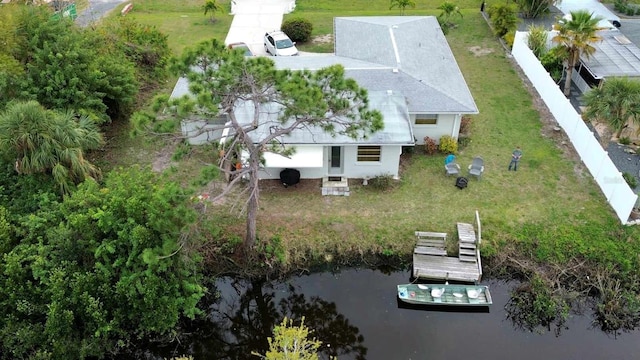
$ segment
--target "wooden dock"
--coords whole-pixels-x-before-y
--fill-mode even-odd
[[[413,256],[413,277],[423,279],[460,281],[465,282],[480,282],[482,275],[482,270],[479,247],[481,232],[479,215],[476,210],[477,230],[477,235],[472,224],[464,223],[457,223],[458,237],[458,257],[446,256],[445,241],[447,233],[416,232],[416,246]]]

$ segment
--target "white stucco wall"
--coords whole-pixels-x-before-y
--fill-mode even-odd
[[[398,145],[386,145],[381,148],[381,162],[357,162],[357,146],[345,146],[343,151],[344,165],[344,176],[351,178],[363,178],[367,177],[371,178],[376,176],[390,174],[395,178],[399,178],[399,161],[402,150],[402,146]]]
[[[395,178],[399,178],[399,161],[402,150],[402,146],[398,145],[386,145],[381,148],[381,162],[357,162],[357,145],[347,145],[342,146],[343,170],[343,174],[330,174],[333,176],[343,176],[349,178],[370,178],[381,175],[391,175]],[[329,152],[330,146],[326,146],[323,163],[325,165],[321,168],[294,168],[299,171],[302,179],[317,179],[328,176],[329,162]],[[259,175],[260,179],[279,179],[279,174],[285,168],[264,168]]]
[[[459,133],[461,114],[442,114],[438,115],[437,122],[435,125],[419,125],[415,124],[415,114],[410,114],[413,130],[417,145],[424,145],[424,136],[428,136],[439,142],[440,137],[447,135],[458,138]]]

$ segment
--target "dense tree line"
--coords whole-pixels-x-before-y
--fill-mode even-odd
[[[19,5],[6,5],[0,13],[0,31],[3,35],[0,45],[0,126],[4,135],[0,141],[0,155],[7,161],[16,164],[14,171],[26,174],[40,172],[52,175],[63,192],[68,193],[72,186],[87,178],[99,178],[100,171],[86,160],[85,153],[102,145],[100,131],[111,122],[128,118],[142,90],[144,94],[166,76],[165,65],[170,54],[166,36],[154,28],[138,24],[128,19],[110,20],[95,28],[79,28],[71,20],[53,18],[50,10],[46,7]]]
[[[154,29],[126,19],[111,20],[96,28],[80,29],[69,19],[54,19],[45,7],[21,6],[5,6],[0,14],[0,29],[4,38],[0,44],[0,107],[14,100],[36,100],[48,109],[67,110],[88,115],[99,124],[128,116],[141,86],[148,86],[164,78],[164,65],[170,54],[165,35]]]
[[[102,130],[112,122],[127,118],[141,95],[165,77],[165,64],[169,54],[166,36],[154,29],[125,19],[112,20],[95,28],[81,29],[68,19],[54,19],[46,6],[4,5],[0,11],[0,180],[0,359],[67,359],[100,358],[127,350],[136,339],[171,334],[181,317],[193,317],[200,313],[196,305],[205,292],[198,274],[197,257],[192,250],[188,229],[196,217],[189,197],[181,187],[158,177],[149,170],[135,168],[113,171],[103,177],[99,169],[88,161],[86,153],[103,146]]]
[[[199,313],[196,305],[205,292],[197,275],[196,258],[188,252],[190,238],[183,229],[194,220],[194,211],[182,189],[178,185],[159,181],[151,171],[132,168],[109,173],[103,186],[92,180],[84,181],[73,194],[59,200],[50,185],[34,196],[21,192],[30,209],[39,208],[31,213],[13,213],[12,200],[3,195],[0,202],[0,250],[3,254],[0,275],[0,357],[8,359],[77,359],[114,354],[126,349],[137,338],[166,334],[175,327],[181,316],[193,317]],[[4,175],[1,189],[12,180],[25,181]]]

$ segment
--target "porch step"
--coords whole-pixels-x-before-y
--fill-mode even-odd
[[[350,196],[350,190],[348,184],[348,179],[344,177],[324,177],[322,180],[322,188],[321,188],[323,196]]]

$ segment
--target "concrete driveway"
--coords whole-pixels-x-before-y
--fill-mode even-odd
[[[234,17],[225,41],[226,44],[237,42],[245,42],[255,55],[265,55],[263,40],[265,32],[272,30],[279,30],[281,25],[284,14],[292,11],[295,6],[295,0],[234,0],[232,6],[232,13]]]

